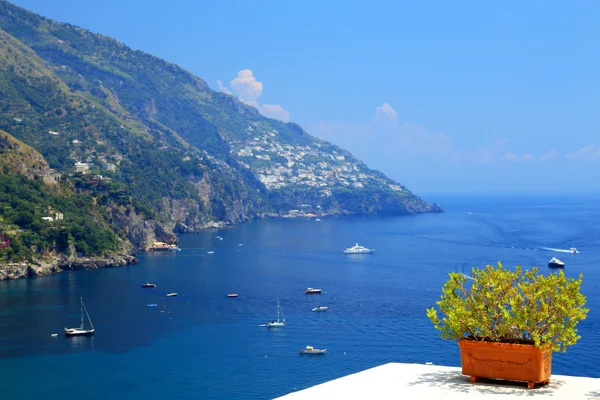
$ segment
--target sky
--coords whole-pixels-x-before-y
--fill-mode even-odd
[[[309,133],[340,146],[417,193],[519,193],[528,194],[573,193],[600,193],[600,126],[598,109],[600,104],[600,23],[600,1],[509,1],[498,2],[464,1],[316,1],[288,2],[284,1],[108,0],[12,0],[15,4],[61,22],[68,22],[117,39],[134,49],[144,51],[178,64],[206,81],[211,88],[233,94],[265,115],[299,124]]]

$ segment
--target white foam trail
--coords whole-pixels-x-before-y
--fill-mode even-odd
[[[460,273],[460,274],[468,279],[474,280],[473,278],[463,273]]]
[[[571,250],[566,249],[550,248],[546,247],[542,247],[539,249],[545,250],[558,252],[567,253],[573,253],[573,251]]]

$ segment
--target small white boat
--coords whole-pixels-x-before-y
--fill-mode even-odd
[[[565,266],[565,263],[557,258],[556,257],[552,257],[552,258],[548,263],[548,265],[549,267],[562,268]]]
[[[372,254],[374,251],[374,249],[370,249],[363,246],[360,246],[357,242],[354,246],[347,248],[345,248],[343,252],[345,254]]]
[[[51,337],[56,337],[59,335],[57,333],[53,333],[52,335],[51,333]]]
[[[570,248],[569,251],[574,254],[576,254],[580,252],[575,248]]]
[[[156,307],[159,305],[157,304],[154,303],[150,304],[146,304],[146,307]]]
[[[312,288],[310,287],[306,289],[305,294],[321,294],[322,290],[323,289]]]
[[[207,254],[214,254],[214,251],[208,251]]]
[[[326,306],[318,306],[320,307],[316,307],[311,310],[314,312],[324,312],[328,311],[328,307]]]
[[[156,288],[156,284],[152,283],[147,283],[147,282],[142,284],[142,288]]]
[[[165,295],[168,297],[174,297],[178,296],[178,293],[174,292],[172,292]]]
[[[299,350],[299,354],[319,355],[323,355],[326,353],[326,349],[317,349],[311,346],[306,346],[306,348],[302,349]]]
[[[227,294],[227,297],[231,298],[235,298],[238,297],[238,294],[236,293],[231,293]]]
[[[316,218],[315,221],[320,222],[321,220],[322,219]]]
[[[279,299],[277,299],[277,320],[273,320],[266,323],[265,326],[269,328],[284,327],[286,326],[286,323],[281,306],[280,307]]]
[[[64,330],[66,336],[77,336],[94,335],[95,331],[93,325],[83,301],[81,296],[80,300],[81,304],[81,323],[80,327],[76,328],[65,328]],[[84,329],[84,310],[90,325],[90,329]]]

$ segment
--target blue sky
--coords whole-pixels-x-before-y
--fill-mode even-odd
[[[330,1],[276,2],[272,1],[116,0],[13,0],[16,4],[55,20],[72,23],[115,38],[132,47],[174,62],[202,78],[214,89],[228,91],[259,108],[264,114],[297,122],[310,133],[346,148],[370,165],[419,193],[523,193],[600,192],[600,125],[596,110],[600,102],[600,54],[598,50],[600,3],[593,1],[558,2],[548,1],[460,2],[428,1]]]

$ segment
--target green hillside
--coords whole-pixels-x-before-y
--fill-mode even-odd
[[[409,214],[442,210],[429,205],[402,185],[371,169],[344,150],[309,135],[300,126],[263,117],[256,109],[241,102],[233,96],[211,90],[203,80],[177,66],[143,52],[133,50],[115,40],[72,25],[52,21],[0,0],[0,129],[39,152],[52,168],[64,176],[75,192],[83,198],[93,199],[113,232],[132,242],[135,248],[144,248],[151,239],[168,237],[174,231],[182,232],[202,229],[215,223],[233,224],[263,216],[285,215],[294,210],[323,214]]]

